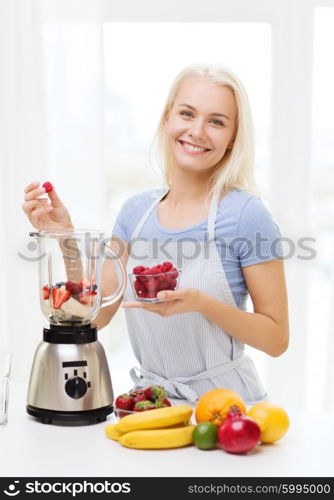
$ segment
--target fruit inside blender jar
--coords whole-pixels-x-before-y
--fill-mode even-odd
[[[44,304],[44,311],[50,315],[50,320],[63,321],[70,321],[79,322],[90,317],[92,308],[95,305],[98,293],[94,279],[90,282],[87,278],[83,278],[79,281],[66,281],[58,282],[53,285],[46,285],[42,287],[42,297]]]

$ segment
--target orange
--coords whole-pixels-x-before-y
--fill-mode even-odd
[[[272,443],[282,438],[286,433],[289,427],[289,418],[285,410],[280,406],[267,402],[258,402],[248,411],[247,415],[255,420],[260,427],[261,431],[260,440],[263,443]]]
[[[219,426],[226,418],[230,407],[234,405],[239,407],[242,413],[246,414],[246,406],[239,394],[231,390],[223,388],[218,388],[204,393],[199,399],[195,411],[195,416],[197,423],[206,421],[212,422]]]

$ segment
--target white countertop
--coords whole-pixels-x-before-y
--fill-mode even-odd
[[[105,437],[104,430],[107,423],[114,422],[114,415],[109,416],[106,422],[88,426],[70,427],[41,424],[25,412],[26,384],[10,382],[10,390],[8,423],[0,426],[0,443],[2,452],[0,458],[0,475],[18,477],[70,477],[128,477],[149,476],[219,477],[304,476],[334,476],[334,450],[333,415],[324,413],[310,413],[294,410],[288,410],[291,424],[288,433],[274,445],[259,446],[249,455],[231,455],[219,449],[204,451],[200,450],[193,446],[168,450],[137,450],[124,448],[120,444]]]

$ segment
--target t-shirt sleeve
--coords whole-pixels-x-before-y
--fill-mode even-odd
[[[253,196],[247,200],[241,212],[237,232],[237,247],[238,255],[241,267],[244,267],[275,259],[282,259],[283,255],[281,235],[278,225],[274,221],[270,213],[267,208],[259,197]]]
[[[131,238],[131,228],[129,222],[133,220],[133,217],[131,217],[132,207],[131,199],[129,199],[122,205],[118,214],[112,231],[112,235],[125,241],[129,242]]]

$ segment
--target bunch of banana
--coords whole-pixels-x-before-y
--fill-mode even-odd
[[[189,423],[193,410],[189,405],[183,405],[156,409],[129,415],[122,418],[118,423],[106,425],[105,433],[108,438],[118,441],[123,446],[131,448],[144,449],[154,449],[175,448],[185,446],[192,443],[192,434],[195,426]]]

